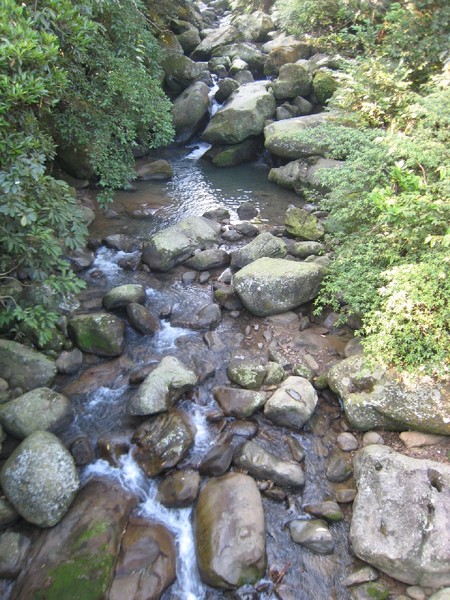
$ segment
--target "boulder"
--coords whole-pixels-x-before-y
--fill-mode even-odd
[[[125,307],[131,303],[136,303],[143,304],[146,299],[146,294],[144,286],[137,284],[126,284],[113,288],[104,296],[102,301],[103,305],[106,310],[112,310]]]
[[[232,25],[225,25],[211,31],[194,50],[191,55],[193,60],[209,60],[211,57],[214,50],[220,46],[232,43],[243,38],[242,33],[237,28]]]
[[[301,429],[306,422],[310,419],[315,409],[318,399],[316,391],[308,380],[301,377],[294,376],[290,376],[283,382],[279,388],[269,399],[266,403],[264,409],[264,414],[274,423],[281,426],[286,426],[293,429]]]
[[[10,388],[19,388],[25,392],[36,388],[50,385],[57,373],[57,368],[55,362],[44,355],[32,349],[26,347],[16,342],[7,340],[0,340],[0,377],[4,379],[8,382]]]
[[[157,500],[166,507],[173,508],[185,508],[193,504],[197,497],[200,486],[200,476],[197,471],[189,470],[182,470],[172,472],[166,475],[159,485],[158,488]]]
[[[232,25],[238,29],[242,34],[244,40],[255,42],[267,42],[268,34],[276,28],[272,18],[267,14],[259,10],[250,12],[252,14],[239,14],[232,19]]]
[[[197,382],[197,377],[194,372],[184,366],[176,357],[170,356],[165,356],[158,366],[147,376],[140,386],[138,390],[130,400],[128,406],[128,412],[132,415],[151,415],[166,411],[185,393],[193,388]]]
[[[192,324],[197,328],[204,329],[202,328],[211,329],[217,327],[221,320],[221,310],[219,305],[215,303],[211,303],[206,305],[199,310],[196,316],[196,321]]]
[[[137,303],[129,303],[126,308],[127,316],[130,324],[135,330],[144,335],[152,335],[159,331],[161,326],[158,318],[155,314],[145,307]]]
[[[270,118],[275,112],[275,100],[272,94],[267,90],[265,82],[256,82],[243,85],[231,95],[227,102],[212,118],[202,136],[203,141],[213,144],[237,144],[250,137],[259,135],[263,132],[266,119]]]
[[[232,44],[226,45],[222,45],[213,51],[213,56],[228,57],[233,64],[236,59],[246,64],[236,69],[237,71],[249,68],[250,71],[257,73],[262,73],[266,57],[252,44],[241,42]],[[230,70],[230,75],[232,75],[232,66]]]
[[[331,159],[320,158],[311,163],[311,160],[301,159],[290,162],[282,167],[272,168],[269,172],[269,180],[276,184],[289,189],[293,189],[297,194],[303,195],[305,190],[314,189],[322,193],[329,191],[320,183],[320,175],[319,171],[323,169],[329,169],[340,168],[345,162]]]
[[[268,398],[268,393],[250,390],[246,390],[224,386],[218,386],[213,389],[214,398],[220,406],[225,416],[240,418],[247,418],[264,406]]]
[[[310,46],[304,42],[299,41],[292,36],[280,36],[263,45],[262,51],[268,54],[267,60],[264,66],[264,74],[267,76],[277,76],[281,67],[286,64],[290,63],[294,63],[299,60],[309,58],[311,51]]]
[[[292,99],[298,96],[307,96],[310,94],[312,87],[312,77],[308,69],[303,64],[289,63],[280,67],[278,78],[271,83],[271,88],[276,99],[279,100]]]
[[[189,58],[179,53],[170,51],[165,53],[162,63],[162,67],[165,75],[164,82],[169,92],[179,96],[186,88],[197,80],[200,74],[201,66]]]
[[[72,456],[55,435],[51,433],[42,431],[37,431],[26,438],[16,449],[7,460],[0,474],[1,485],[8,499],[25,520],[43,527],[50,527],[58,523],[67,511],[79,488],[79,477]]]
[[[307,211],[291,204],[286,211],[285,218],[285,226],[287,231],[291,236],[305,240],[312,241],[316,241],[320,239],[324,236],[324,229],[318,220],[314,215]]]
[[[356,355],[337,363],[328,373],[329,387],[342,398],[345,412],[352,427],[359,430],[381,429],[398,430],[411,429],[435,434],[450,435],[450,387],[448,383],[435,381],[429,377],[408,377],[378,365],[370,367],[362,356]]]
[[[136,166],[136,175],[138,179],[149,180],[167,180],[172,178],[173,174],[173,169],[171,165],[168,161],[160,159],[161,160],[144,160],[139,162]]]
[[[231,265],[235,267],[241,268],[262,257],[283,258],[287,255],[287,249],[286,245],[282,240],[268,232],[263,232],[246,245],[232,252],[231,257]]]
[[[205,271],[217,268],[224,267],[230,263],[230,256],[226,251],[219,249],[208,249],[198,253],[195,255],[185,263],[186,267],[199,271]]]
[[[191,26],[181,33],[177,35],[177,39],[185,54],[190,54],[201,42],[200,34],[197,28],[193,26]]]
[[[77,372],[81,367],[83,363],[83,357],[82,353],[78,348],[74,348],[73,350],[61,352],[56,361],[56,365],[59,373],[66,374],[73,374]]]
[[[235,448],[233,444],[233,435],[229,431],[218,436],[214,441],[214,446],[208,450],[201,463],[199,466],[199,472],[201,475],[212,476],[216,477],[224,474],[229,468],[233,458]]]
[[[143,252],[142,261],[152,269],[158,271],[168,271],[174,266],[184,261],[192,255],[193,251],[197,248],[209,248],[219,241],[220,224],[202,217],[192,216],[184,219],[175,225],[162,230],[151,237]]]
[[[175,567],[176,559],[175,542],[173,536],[162,524],[150,523],[144,518],[133,517],[128,524],[122,539],[115,570],[115,575],[109,593],[108,600],[123,600],[128,597],[134,600],[147,600],[151,598],[159,599],[163,593],[176,579],[176,572]]]
[[[25,557],[29,550],[31,543],[30,538],[20,533],[12,531],[7,531],[7,532],[0,534],[0,577],[6,579],[15,579],[20,573]]]
[[[266,375],[266,366],[257,361],[248,359],[235,358],[231,360],[227,370],[227,375],[232,382],[242,387],[249,389],[258,389],[263,385]]]
[[[105,246],[109,248],[127,253],[131,253],[142,249],[142,242],[139,240],[131,237],[124,234],[113,234],[105,237],[102,241]]]
[[[247,441],[242,447],[237,450],[234,459],[234,464],[243,469],[247,470],[249,474],[258,479],[268,479],[272,481],[277,485],[281,487],[294,488],[298,488],[304,485],[304,475],[301,467],[297,462],[284,460],[280,459],[274,455],[265,450],[254,441]]]
[[[199,569],[202,581],[211,586],[228,589],[254,583],[264,575],[266,566],[265,541],[265,519],[260,494],[252,478],[238,473],[230,473],[221,477],[209,480],[200,493],[195,512],[195,539]]]
[[[12,593],[12,600],[35,600],[44,594],[48,600],[77,599],[97,599],[106,597],[114,576],[116,560],[124,530],[132,509],[136,504],[136,499],[117,482],[111,479],[90,480],[83,488],[65,517],[58,525],[41,533],[38,542],[32,547],[30,559],[23,568]]]
[[[135,432],[132,439],[136,446],[133,450],[133,457],[147,476],[152,477],[173,467],[187,454],[194,444],[195,429],[187,414],[176,409],[172,409],[167,413],[161,414],[143,423]]]
[[[36,388],[17,398],[0,406],[0,422],[7,433],[19,439],[23,439],[34,432],[40,430],[55,431],[70,423],[73,417],[71,402],[64,396],[48,388]]]
[[[327,524],[323,521],[318,519],[308,520],[295,519],[289,523],[289,531],[294,542],[318,554],[331,554],[334,550],[334,542],[330,531]]]
[[[68,325],[68,331],[74,343],[81,351],[107,357],[119,356],[123,352],[124,344],[125,323],[113,315],[106,313],[91,313],[93,314],[77,315],[71,318]]]
[[[313,299],[317,296],[324,273],[323,267],[313,263],[301,263],[284,259],[260,258],[242,269],[234,276],[234,287],[244,306],[252,313],[258,316],[266,316],[289,311]]]
[[[189,86],[182,94],[175,99],[172,109],[173,122],[176,134],[176,141],[181,144],[187,143],[204,125],[209,114],[209,107],[210,103],[208,86],[204,82],[198,81]]]
[[[324,253],[325,248],[321,243],[312,241],[301,241],[290,244],[288,250],[291,255],[299,258],[304,259],[310,256],[318,256]]]
[[[266,149],[271,153],[279,157],[292,160],[312,156],[324,156],[327,150],[325,143],[318,137],[313,141],[306,142],[302,140],[300,135],[305,129],[309,129],[317,127],[333,118],[331,113],[319,113],[317,114],[309,115],[271,123],[264,128],[265,142]]]
[[[218,82],[218,89],[215,94],[215,98],[218,103],[221,104],[227,100],[235,90],[239,88],[239,84],[233,79],[228,77],[223,79]]]
[[[358,493],[354,502],[350,533],[350,540],[355,554],[364,561],[376,567],[395,579],[411,584],[434,588],[450,584],[450,538],[442,533],[449,530],[450,500],[450,466],[430,460],[416,459],[402,455],[387,447],[378,445],[364,448],[356,453],[354,459],[354,470]]]
[[[320,69],[315,73],[312,86],[314,94],[321,105],[325,106],[338,88],[339,86],[339,80],[335,73],[328,69]]]
[[[237,144],[223,145],[214,145],[201,157],[210,161],[217,167],[223,167],[223,168],[235,166],[248,162],[254,161],[257,157],[262,148],[262,137],[260,136],[247,138],[242,142]]]

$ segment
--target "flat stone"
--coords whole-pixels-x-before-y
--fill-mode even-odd
[[[449,439],[445,436],[424,433],[420,432],[411,431],[401,432],[399,437],[408,449],[415,448],[425,447],[438,445]]]
[[[329,500],[318,503],[304,505],[303,508],[307,513],[311,514],[316,517],[324,518],[328,521],[335,522],[343,520],[343,515],[341,510],[338,504],[333,501]]]
[[[327,525],[323,520],[305,520],[295,519],[289,523],[289,531],[294,542],[318,554],[331,554],[334,550],[334,541]]]
[[[225,415],[237,418],[246,418],[252,415],[259,409],[263,407],[267,400],[269,395],[265,392],[246,390],[224,386],[219,386],[213,389],[214,398],[220,406]]]
[[[343,586],[347,587],[373,581],[376,581],[379,577],[378,571],[376,571],[373,567],[367,566],[359,569],[353,572],[344,578],[341,582]]]
[[[340,489],[336,491],[335,495],[338,503],[349,503],[353,501],[356,496],[357,490],[356,492],[356,489],[347,488],[343,488],[345,489]]]

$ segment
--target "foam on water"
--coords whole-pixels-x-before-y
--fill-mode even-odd
[[[155,334],[153,338],[153,343],[158,350],[162,352],[176,348],[176,341],[179,337],[192,334],[192,330],[179,327],[173,327],[169,321],[163,320],[161,322],[161,328]]]
[[[193,160],[197,160],[201,158],[212,146],[211,144],[204,142],[197,142],[193,148],[192,152],[185,157],[188,159]]]
[[[128,253],[121,251],[117,251],[113,249],[102,246],[97,252],[95,259],[88,272],[88,273],[94,270],[99,270],[109,279],[116,277],[122,270],[118,263],[121,259],[125,257],[129,258],[138,255],[138,251],[132,253]]]

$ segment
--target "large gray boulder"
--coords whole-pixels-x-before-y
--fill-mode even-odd
[[[285,224],[287,232],[294,237],[309,241],[316,241],[320,239],[324,236],[324,229],[316,216],[301,208],[293,205],[290,205],[286,211],[285,218]]]
[[[313,299],[317,296],[325,272],[321,265],[313,263],[302,263],[283,259],[261,258],[241,269],[234,277],[234,287],[243,304],[249,311],[258,316],[266,316],[286,312],[303,304]]]
[[[289,427],[293,429],[301,429],[306,422],[310,419],[315,409],[318,399],[316,391],[308,380],[301,377],[294,376],[290,376],[283,382],[279,388],[269,399],[265,405],[264,412],[265,416],[277,425]]]
[[[16,342],[7,340],[0,340],[0,377],[6,380],[9,384],[9,388],[21,388],[24,392],[39,387],[50,385],[57,373],[57,368],[55,362],[42,354],[32,349],[26,347]]]
[[[200,493],[195,512],[195,538],[199,568],[202,581],[211,586],[228,589],[254,583],[264,575],[266,566],[265,539],[265,519],[260,494],[253,479],[245,475],[237,473],[230,473],[221,477],[210,479]]]
[[[268,398],[268,393],[259,391],[250,390],[246,390],[224,386],[219,386],[213,389],[213,394],[216,401],[217,401],[225,415],[237,418],[247,418],[264,406]]]
[[[11,435],[19,439],[23,439],[35,431],[41,430],[54,431],[70,423],[73,417],[73,413],[71,403],[65,396],[54,391],[48,388],[36,388],[17,398],[0,406],[0,422],[5,430]]]
[[[0,476],[0,481],[4,492],[11,503],[24,519],[42,527],[50,527],[58,523],[67,511],[75,496],[80,484],[76,467],[72,456],[56,436],[49,432],[37,431],[26,438],[10,456],[3,467]]]
[[[271,83],[271,88],[277,100],[281,100],[292,99],[298,96],[308,96],[312,89],[312,77],[309,71],[305,65],[293,63],[289,63],[284,65],[280,68],[279,75],[277,79]]]
[[[299,60],[309,58],[311,51],[311,47],[306,43],[298,40],[292,36],[286,36],[282,34],[271,41],[266,43],[262,48],[263,53],[269,53],[264,68],[264,74],[267,76],[277,76],[282,65],[290,63],[294,63]]]
[[[220,46],[213,51],[213,56],[220,57],[228,57],[233,64],[236,61],[243,61],[246,66],[237,70],[242,70],[249,69],[255,73],[262,72],[266,58],[254,45],[242,42]],[[233,75],[233,65],[230,71],[230,75]]]
[[[218,223],[202,217],[190,216],[176,224],[161,231],[151,237],[143,252],[142,261],[152,269],[158,271],[167,271],[176,265],[188,259],[196,248],[208,248],[219,242],[220,226]]]
[[[241,268],[262,257],[283,258],[287,255],[287,246],[282,240],[268,232],[263,232],[246,245],[232,252],[231,257],[231,265],[237,267]]]
[[[125,284],[114,288],[105,294],[102,301],[103,305],[106,310],[112,310],[125,307],[131,303],[138,303],[143,304],[146,299],[146,294],[144,286],[137,284]]]
[[[252,14],[239,14],[232,19],[232,25],[240,31],[244,40],[255,42],[264,42],[267,40],[268,34],[276,28],[272,18],[267,14],[261,11],[257,10],[250,13]]]
[[[367,447],[357,452],[354,458],[354,473],[358,491],[353,506],[350,539],[355,555],[396,579],[411,584],[435,588],[450,584],[450,537],[444,533],[450,531],[450,465],[404,456],[385,446],[376,445]]]
[[[195,60],[209,60],[214,50],[220,46],[225,44],[229,44],[243,38],[242,33],[237,28],[232,25],[225,25],[211,31],[195,49],[190,56]]]
[[[201,157],[212,162],[217,167],[225,168],[239,165],[248,162],[254,161],[262,148],[262,137],[260,136],[247,138],[242,142],[237,144],[219,145],[213,146]]]
[[[197,81],[189,86],[182,94],[175,99],[172,109],[173,122],[176,134],[176,141],[181,144],[187,143],[204,125],[208,116],[208,112],[210,103],[208,86],[203,81]]]
[[[115,316],[107,313],[91,313],[93,314],[77,315],[71,318],[68,325],[69,334],[78,348],[84,352],[91,353],[100,356],[113,357],[122,354],[124,346],[125,323]]]
[[[331,113],[320,113],[309,115],[275,122],[268,125],[264,128],[265,142],[265,147],[271,153],[279,157],[293,160],[294,159],[305,158],[311,156],[323,156],[327,150],[325,143],[318,137],[313,141],[307,142],[302,141],[300,134],[306,130],[317,127],[330,120],[332,117]]]
[[[311,163],[311,159],[301,159],[290,162],[283,166],[270,169],[268,176],[269,180],[276,184],[289,189],[293,189],[298,195],[303,195],[304,191],[310,189],[314,189],[320,192],[325,192],[329,190],[320,183],[320,171],[325,168],[325,170],[339,168],[344,164],[343,161],[339,161],[331,159],[320,158]]]
[[[202,136],[203,141],[213,144],[238,144],[247,138],[261,134],[264,129],[265,121],[274,114],[276,106],[273,94],[267,90],[265,82],[256,82],[243,85],[231,95],[225,105],[214,115]]]
[[[450,436],[450,385],[427,377],[406,378],[394,370],[389,370],[379,365],[369,367],[363,356],[357,355],[346,359],[337,364],[328,373],[328,384],[342,399],[346,415],[353,428],[364,431],[378,428],[382,429],[399,430],[409,429]]]
[[[189,58],[178,52],[166,51],[162,63],[162,67],[165,75],[164,82],[169,91],[176,95],[181,94],[186,88],[197,80],[200,75],[201,70],[201,66]]]
[[[128,413],[134,415],[151,415],[166,411],[186,392],[194,387],[197,382],[197,377],[194,372],[184,366],[176,357],[170,356],[165,356],[159,364],[145,379],[140,386],[138,390],[130,400],[128,406]]]
[[[298,488],[304,485],[304,475],[301,467],[297,462],[280,459],[271,453],[265,450],[254,441],[247,441],[242,447],[238,449],[234,457],[234,462],[237,466],[246,470],[249,474],[258,479],[268,479],[272,481],[277,485],[281,487],[294,488]]]

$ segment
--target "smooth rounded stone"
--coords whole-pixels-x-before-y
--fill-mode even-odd
[[[306,99],[301,96],[298,96],[292,100],[292,105],[296,108],[297,112],[297,116],[303,116],[310,115],[314,109],[314,105]]]
[[[264,574],[266,567],[265,536],[265,520],[260,494],[253,479],[240,473],[231,473],[209,480],[200,493],[195,511],[194,531],[198,563],[201,580],[212,587],[230,589],[257,582]]]
[[[220,435],[215,441],[214,445],[207,453],[199,466],[199,471],[201,475],[214,476],[219,476],[224,474],[230,466],[233,456],[235,447],[232,444],[233,438],[229,431]]]
[[[239,85],[233,78],[227,77],[218,82],[218,89],[215,94],[215,98],[217,102],[221,104],[227,100],[235,90],[239,89]]]
[[[281,383],[286,377],[286,373],[284,369],[281,365],[276,362],[267,362],[266,369],[266,377],[264,381],[264,385],[277,385]]]
[[[210,280],[211,276],[211,273],[208,271],[204,271],[200,273],[199,278],[199,283],[202,284],[206,283]]]
[[[236,231],[246,237],[254,237],[258,235],[259,233],[259,228],[251,223],[244,221],[245,222],[237,223],[236,226]]]
[[[316,256],[321,255],[324,251],[324,247],[321,243],[313,241],[301,241],[290,244],[288,248],[289,253],[298,258],[306,258],[309,256]]]
[[[143,249],[142,261],[153,270],[165,272],[188,259],[197,248],[208,248],[215,245],[219,241],[220,225],[214,221],[196,216],[189,216],[174,225],[160,231],[151,237]]]
[[[135,330],[144,335],[152,335],[159,331],[161,327],[158,317],[150,310],[138,303],[133,303],[127,304],[126,310],[129,323]]]
[[[430,596],[429,595],[429,600],[450,600],[450,587],[446,588],[434,593]]]
[[[139,240],[131,237],[124,234],[113,234],[106,237],[102,240],[103,244],[108,248],[127,253],[131,253],[142,249],[142,242]]]
[[[284,103],[284,104],[278,107],[277,107],[275,115],[277,121],[278,120],[289,119],[298,116],[297,109],[293,106],[288,103]]]
[[[243,85],[252,83],[255,81],[253,75],[250,70],[246,69],[244,69],[237,71],[233,76],[233,77],[240,86]]]
[[[385,446],[376,445],[367,447],[357,452],[353,460],[355,479],[358,491],[353,506],[350,539],[354,552],[358,557],[394,578],[409,584],[435,588],[450,584],[450,538],[441,533],[448,530],[448,517],[450,510],[450,466],[439,462],[405,456]]]
[[[187,87],[198,79],[202,71],[202,65],[195,62],[181,53],[176,51],[171,52],[166,50],[163,55],[162,66],[165,76],[164,81],[165,85],[172,94],[177,95],[184,91]]]
[[[337,483],[341,483],[347,480],[351,477],[353,473],[353,469],[351,464],[347,462],[342,457],[338,455],[333,455],[330,460],[326,472],[326,476],[328,480]]]
[[[314,515],[312,516],[323,518],[327,521],[334,522],[341,521],[343,518],[343,514],[338,504],[334,501],[329,500],[318,503],[312,504],[308,504],[303,506],[303,510],[308,513]]]
[[[241,268],[262,257],[282,258],[286,256],[287,252],[286,244],[281,240],[268,232],[263,232],[246,245],[231,253],[231,266]]]
[[[201,42],[200,34],[197,28],[192,26],[177,35],[178,42],[179,42],[182,48],[184,53],[187,55],[195,49]]]
[[[103,305],[106,310],[112,310],[125,307],[131,303],[136,303],[143,304],[146,299],[146,294],[145,289],[142,285],[136,284],[126,284],[113,288],[104,296],[102,301]]]
[[[176,579],[176,554],[174,537],[163,524],[149,523],[146,519],[133,517],[128,524],[122,539],[116,566],[115,575],[108,596],[109,600],[123,600],[128,597],[134,600],[147,600],[151,598],[160,598],[163,593]]]
[[[271,88],[277,100],[293,99],[297,96],[307,96],[311,93],[313,79],[308,69],[303,64],[287,63],[280,67],[278,78],[271,82]]]
[[[230,255],[226,251],[219,249],[208,249],[198,253],[192,258],[185,262],[185,266],[193,269],[197,271],[206,271],[212,269],[223,267],[229,264],[230,260]]]
[[[14,523],[20,518],[19,514],[9,501],[3,496],[0,499],[0,530],[4,529]]]
[[[133,457],[147,476],[152,477],[175,466],[187,454],[194,444],[195,428],[187,414],[177,409],[172,409],[168,413],[160,414],[145,422],[137,428],[131,440],[137,445],[133,450]]]
[[[337,444],[341,450],[348,452],[353,451],[358,449],[359,443],[356,437],[352,433],[348,432],[344,432],[339,434],[337,438]]]
[[[138,179],[149,180],[165,180],[170,179],[173,175],[173,169],[169,162],[162,159],[148,161],[147,159],[136,166],[136,175]]]
[[[77,466],[84,466],[91,463],[95,461],[95,455],[93,446],[91,442],[87,436],[81,435],[71,441],[68,447],[73,458]]]
[[[408,596],[408,597],[413,599],[414,600],[426,600],[427,596],[425,592],[421,587],[417,586],[411,586],[406,589],[406,592]]]
[[[228,378],[234,383],[244,388],[252,390],[259,389],[263,385],[266,374],[266,366],[258,362],[247,359],[235,359],[237,358],[231,360],[227,369]]]
[[[173,123],[176,135],[175,139],[178,143],[183,144],[187,143],[204,125],[207,119],[210,104],[209,89],[205,82],[200,81],[196,81],[181,93],[173,102],[172,111]]]
[[[306,422],[310,419],[314,411],[318,401],[317,393],[309,381],[303,378],[294,376],[290,376],[283,382],[279,388],[269,399],[266,403],[264,409],[264,415],[277,425],[289,427],[293,429],[301,429]]]
[[[385,443],[383,438],[378,432],[372,431],[370,431],[365,433],[363,437],[362,442],[363,447],[364,447],[377,444],[382,445]]]
[[[218,326],[221,320],[221,311],[220,307],[217,303],[213,303],[207,305],[200,309],[196,316],[196,326],[202,328],[213,329]]]
[[[430,377],[422,376],[411,377],[403,375],[394,369],[389,369],[380,364],[369,365],[362,356],[353,356],[334,365],[329,372],[329,387],[342,398],[347,419],[354,429],[366,431],[372,429],[403,430],[410,429],[440,435],[450,435],[450,385],[442,381],[434,380]]]
[[[202,216],[207,219],[215,221],[222,221],[230,218],[230,213],[228,209],[219,206],[210,210],[206,211]]]
[[[94,253],[87,249],[80,249],[70,253],[69,258],[72,269],[75,272],[79,272],[89,268],[93,263],[95,259]]]
[[[344,504],[348,503],[353,502],[357,492],[356,489],[346,488],[342,489],[340,489],[335,491],[336,501],[339,503]]]
[[[316,241],[324,236],[324,230],[315,216],[301,208],[290,205],[287,210],[285,216],[285,225],[288,232],[292,236],[301,238],[307,240]]]
[[[230,243],[234,243],[239,241],[243,239],[243,236],[236,231],[235,229],[229,228],[223,232],[221,236],[224,241]]]
[[[73,374],[77,372],[81,367],[83,363],[83,357],[82,353],[78,348],[74,348],[73,350],[61,352],[56,361],[56,366],[59,373],[66,374]]]
[[[65,396],[45,387],[32,390],[7,403],[0,405],[0,422],[7,433],[19,439],[24,439],[35,431],[42,430],[52,431],[57,430],[70,423],[73,417],[73,410],[70,402]]]
[[[357,355],[362,355],[364,350],[362,345],[361,338],[355,337],[348,342],[345,347],[344,352],[344,356],[347,358]]]
[[[265,127],[264,132],[266,149],[272,154],[281,158],[294,160],[311,156],[324,156],[328,149],[324,142],[319,138],[312,142],[303,142],[300,134],[306,129],[314,128],[324,123],[332,117],[332,113],[317,113],[319,114],[308,115],[280,121],[273,122]]]
[[[192,389],[197,382],[197,375],[191,370],[186,368],[176,357],[170,356],[166,356],[161,361],[157,367],[147,376],[133,397],[129,400],[128,407],[129,414],[134,415],[152,415],[169,409],[183,394]]]
[[[384,582],[374,582],[366,583],[358,587],[352,589],[351,593],[353,600],[387,600],[390,594],[389,590]]]
[[[317,296],[325,272],[322,266],[311,263],[302,263],[283,259],[265,258],[260,258],[237,272],[234,278],[235,289],[245,307],[252,313],[258,316],[267,316],[291,310],[313,299]]]
[[[13,579],[17,577],[21,570],[24,559],[30,547],[31,543],[30,539],[26,536],[17,532],[10,531],[0,534],[0,578]]]
[[[318,554],[329,554],[333,553],[335,545],[330,531],[327,525],[324,521],[318,519],[308,520],[295,519],[289,523],[289,529],[292,540],[296,543]]]
[[[233,435],[239,436],[248,439],[254,438],[258,431],[258,425],[253,421],[235,420],[227,426],[227,430]]]
[[[238,216],[242,220],[250,220],[257,217],[259,210],[250,202],[242,202],[237,209]]]
[[[68,330],[71,337],[75,344],[81,351],[94,354],[100,356],[113,357],[122,354],[124,346],[125,323],[115,316],[107,313],[91,313],[93,314],[77,315],[71,318],[68,325]]]
[[[121,458],[127,454],[132,446],[131,442],[132,432],[127,433],[107,433],[97,439],[97,449],[99,458],[107,461],[112,466],[117,468],[120,464]]]
[[[33,545],[29,557],[12,592],[11,600],[35,600],[44,594],[49,600],[102,598],[107,596],[115,571],[116,561],[125,528],[137,499],[130,492],[123,489],[120,483],[110,479],[90,480],[80,491],[65,518],[55,526],[42,532],[37,543]]]
[[[373,568],[369,566],[365,566],[353,572],[344,578],[341,582],[342,585],[346,587],[351,587],[351,586],[369,582],[376,581],[379,577],[378,571]]]
[[[229,98],[225,105],[214,114],[202,136],[202,140],[212,144],[237,144],[250,137],[260,135],[263,131],[267,119],[273,116],[276,106],[274,95],[267,90],[265,82],[255,82],[241,85]]]
[[[449,439],[445,436],[443,436],[412,431],[406,431],[401,433],[400,433],[399,437],[403,443],[408,449],[425,447],[438,445]]]
[[[56,436],[48,432],[38,431],[28,436],[10,456],[3,467],[0,476],[1,485],[8,499],[24,519],[41,527],[51,527],[60,521],[70,506],[80,485],[78,475],[72,456]]]
[[[7,381],[11,389],[16,388],[20,388],[25,392],[35,388],[47,386],[51,384],[57,372],[57,368],[55,362],[37,351],[10,340],[0,340],[0,377]]]
[[[247,418],[263,407],[269,396],[268,392],[263,392],[229,387],[225,386],[218,386],[213,389],[214,398],[221,408],[225,416],[240,418]]]
[[[300,465],[296,462],[283,460],[265,450],[253,441],[247,441],[242,447],[237,450],[234,459],[234,464],[248,471],[249,474],[258,479],[269,479],[279,486],[285,488],[298,488],[304,486],[304,474]]]
[[[197,275],[196,271],[187,271],[182,274],[181,279],[182,282],[185,286],[190,285],[196,281]]]
[[[158,486],[157,500],[164,506],[171,508],[185,508],[193,504],[198,494],[200,486],[200,476],[195,470],[181,470],[167,474]]]

